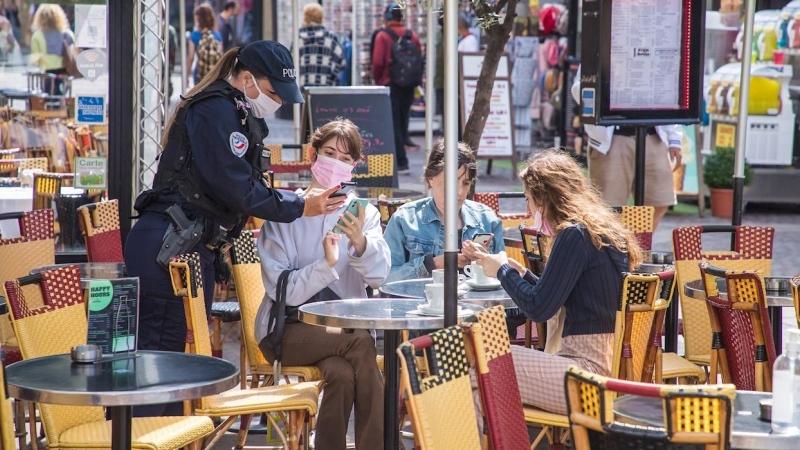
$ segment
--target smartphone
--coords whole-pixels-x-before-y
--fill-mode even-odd
[[[478,233],[473,237],[472,241],[477,244],[481,246],[485,249],[486,253],[489,253],[489,245],[492,239],[493,235],[490,233]]]
[[[336,197],[345,196],[354,190],[357,186],[357,182],[342,182],[340,189],[333,193],[330,197]]]
[[[350,212],[353,216],[358,217],[358,205],[361,205],[362,210],[366,210],[369,201],[366,199],[353,198],[348,205],[345,212]],[[344,233],[339,226],[343,224],[341,217],[332,231],[335,233],[343,234]]]

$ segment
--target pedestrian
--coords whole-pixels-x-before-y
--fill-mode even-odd
[[[152,188],[139,195],[134,206],[140,215],[128,236],[125,247],[127,275],[140,278],[140,293],[138,349],[184,352],[186,327],[182,299],[173,295],[167,266],[171,256],[191,252],[199,252],[204,280],[210,285],[215,280],[225,281],[230,270],[223,258],[224,253],[250,216],[278,222],[290,222],[301,217],[330,213],[343,204],[343,198],[328,198],[338,187],[326,190],[313,189],[300,198],[295,193],[272,189],[261,174],[267,169],[263,153],[263,139],[268,131],[263,119],[272,114],[283,104],[302,103],[303,99],[296,82],[295,71],[289,51],[279,43],[271,41],[257,41],[244,47],[230,49],[204,78],[186,94],[166,127],[163,148]],[[182,414],[181,405],[166,407],[149,411],[146,415],[167,415]],[[206,311],[210,310],[214,289],[207,287],[205,297]]]
[[[600,191],[604,200],[614,207],[626,206],[634,186],[636,150],[635,128],[630,126],[609,127],[590,125],[583,125],[589,143],[589,175]],[[645,185],[644,205],[655,207],[654,222],[654,231],[669,208],[677,203],[672,174],[671,158],[675,161],[675,168],[681,165],[681,154],[683,131],[681,125],[667,125],[647,128],[645,152]],[[576,102],[580,103],[580,67],[570,91]]]
[[[222,11],[217,18],[218,20],[219,32],[222,39],[222,46],[224,52],[235,46],[238,46],[238,42],[234,22],[235,18],[239,13],[239,4],[235,1],[227,1],[224,5]]]
[[[478,38],[470,31],[469,24],[470,24],[469,17],[464,13],[460,13],[458,19],[458,28],[459,40],[457,48],[459,53],[471,53],[478,52],[480,49]]]
[[[300,43],[299,53],[300,61],[300,86],[334,86],[339,84],[339,72],[345,68],[344,52],[337,36],[329,31],[322,25],[323,17],[323,7],[317,3],[309,3],[303,9],[303,18],[302,25],[299,31]]]
[[[421,46],[418,35],[408,28],[402,23],[404,18],[402,7],[395,3],[391,3],[384,12],[384,27],[375,34],[372,49],[372,74],[375,85],[389,86],[394,130],[395,149],[398,171],[401,175],[410,173],[405,145],[416,146],[410,139],[408,132],[410,109],[414,99],[415,90],[421,83],[423,68],[423,60],[421,52]]]
[[[188,44],[187,67],[192,69],[192,79],[195,85],[201,80],[222,57],[222,38],[217,29],[216,21],[214,11],[210,5],[204,3],[195,7],[194,14],[195,28],[190,35]]]
[[[75,42],[75,37],[69,26],[65,12],[59,4],[45,3],[39,6],[34,15],[33,22],[34,33],[31,38],[31,57],[30,61],[46,73],[55,75],[57,77],[46,79],[42,87],[49,95],[65,95],[65,78],[67,74],[67,69],[64,65],[64,56],[65,47],[71,48]]]

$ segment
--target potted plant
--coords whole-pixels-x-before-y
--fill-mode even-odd
[[[728,218],[732,218],[733,202],[733,179],[735,159],[735,152],[733,148],[717,148],[714,152],[706,157],[703,166],[703,171],[704,181],[710,190],[711,211],[712,216]],[[752,180],[752,168],[747,164],[745,164],[744,177],[744,186],[749,185]]]

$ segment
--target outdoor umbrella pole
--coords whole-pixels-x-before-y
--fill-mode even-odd
[[[300,44],[299,31],[299,22],[301,15],[301,2],[295,0],[292,4],[292,57],[298,80],[299,83],[300,54],[299,51]],[[295,143],[302,146],[304,140],[301,135],[302,131],[301,116],[301,106],[298,102],[293,105],[293,128]]]
[[[433,31],[436,26],[435,10],[432,7],[427,10],[427,28],[426,57],[425,92],[425,136],[424,147],[427,160],[431,150],[433,142],[433,120],[436,110],[436,102],[433,82],[435,74],[436,60],[436,36]],[[425,194],[428,195],[429,189],[426,183]]]
[[[737,124],[737,139],[733,179],[733,202],[732,225],[736,226],[742,224],[743,204],[744,173],[747,127],[747,121],[749,101],[752,43],[755,7],[756,0],[746,0],[746,13],[743,32],[743,46],[740,78],[739,105]]]
[[[634,205],[639,206],[644,206],[645,184],[645,170],[647,126],[635,126],[635,164],[634,187]]]
[[[445,169],[445,221],[444,260],[445,271],[444,294],[444,327],[456,325],[457,310],[458,244],[457,239],[458,217],[458,129],[458,55],[456,38],[458,34],[457,26],[458,14],[458,2],[444,2],[444,54],[447,59],[445,64],[444,81],[444,103]]]

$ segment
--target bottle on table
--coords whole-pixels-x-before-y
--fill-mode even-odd
[[[794,329],[788,331],[788,339],[783,353],[775,361],[773,371],[773,388],[772,411],[771,415],[773,432],[784,434],[795,434],[800,433],[800,330]]]

